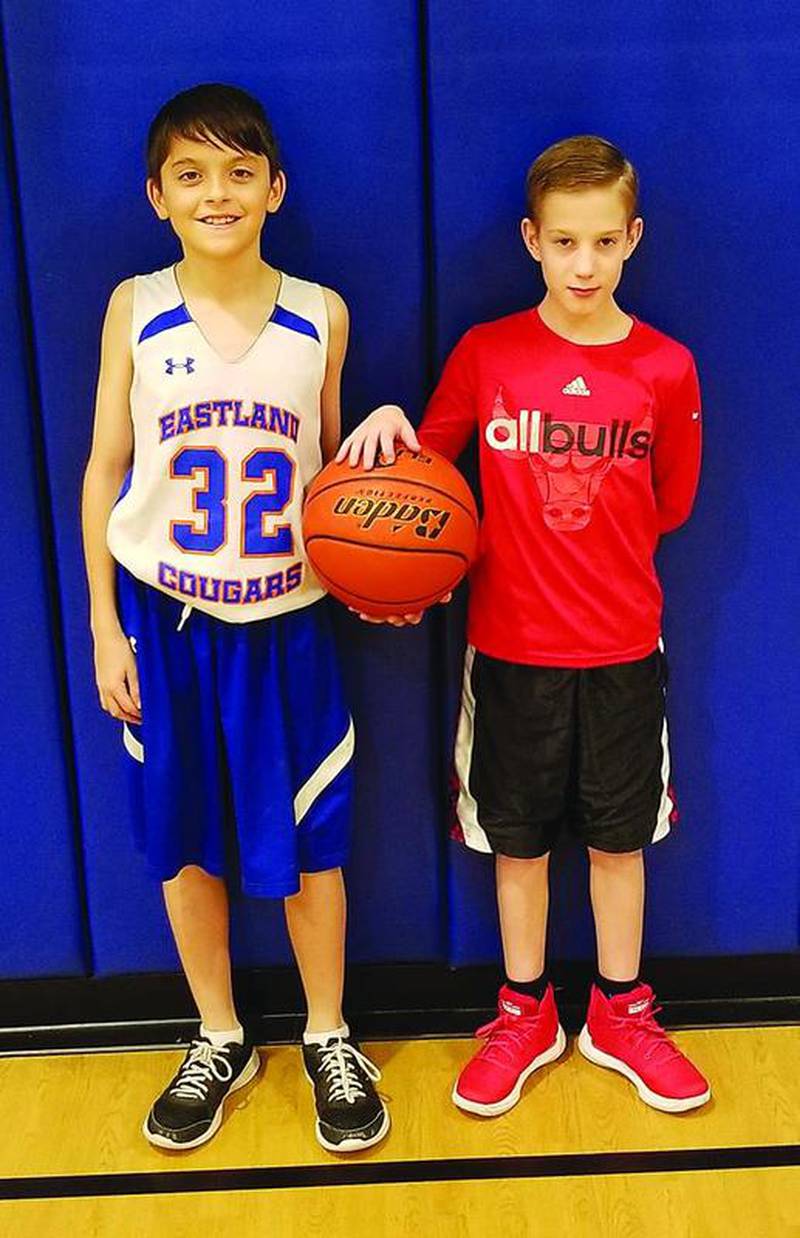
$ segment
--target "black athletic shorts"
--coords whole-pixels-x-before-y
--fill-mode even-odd
[[[670,782],[670,762],[665,712],[666,664],[662,650],[634,662],[582,669],[545,667],[510,663],[486,655],[468,646],[455,757],[458,786],[454,834],[472,849],[529,859],[546,854],[566,828],[593,849],[618,853],[635,851],[666,836],[676,815]]]

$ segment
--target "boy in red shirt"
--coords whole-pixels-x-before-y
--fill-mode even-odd
[[[549,851],[565,825],[588,847],[599,964],[578,1048],[590,1060],[624,1074],[647,1104],[670,1113],[699,1107],[711,1097],[708,1082],[666,1035],[655,1019],[654,993],[639,976],[644,900],[643,847],[667,835],[674,813],[664,701],[667,671],[660,636],[662,594],[652,559],[660,536],[686,521],[693,503],[700,461],[700,397],[694,363],[688,349],[623,311],[613,299],[624,265],[642,238],[636,170],[618,149],[601,138],[586,136],[563,140],[542,153],[529,170],[522,241],[541,269],[548,292],[537,307],[470,329],[451,354],[417,436],[399,409],[379,409],[344,442],[338,457],[372,464],[378,447],[391,458],[396,437],[413,450],[429,446],[454,461],[477,429],[484,510],[477,564],[472,574],[462,705],[456,744],[458,836],[474,850],[495,853],[498,903],[506,974],[496,1019],[477,1033],[485,1042],[456,1081],[452,1099],[461,1109],[491,1117],[514,1106],[529,1075],[562,1054],[566,1042],[545,968]]]

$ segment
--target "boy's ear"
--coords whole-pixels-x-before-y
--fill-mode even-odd
[[[165,207],[161,187],[158,183],[151,178],[148,178],[146,184],[146,193],[149,201],[159,219],[164,220],[168,219],[168,213]]]
[[[268,194],[267,205],[267,214],[275,214],[280,208],[285,196],[287,188],[287,181],[284,171],[279,171],[272,180]]]
[[[524,217],[521,222],[521,232],[524,245],[533,259],[537,262],[541,262],[541,250],[539,242],[538,230],[534,221],[528,217]]]
[[[627,233],[625,253],[625,259],[629,258],[637,247],[642,237],[644,226],[644,222],[642,218],[637,216],[629,223]]]

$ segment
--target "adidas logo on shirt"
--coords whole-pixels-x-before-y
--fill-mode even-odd
[[[562,393],[566,395],[583,396],[587,397],[591,395],[591,391],[588,387],[583,377],[579,375],[574,379],[562,388]]]

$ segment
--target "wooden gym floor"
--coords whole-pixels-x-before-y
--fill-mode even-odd
[[[800,1238],[800,1028],[780,1026],[682,1031],[675,1037],[712,1080],[714,1099],[702,1110],[674,1118],[644,1107],[625,1079],[585,1063],[571,1040],[566,1056],[531,1079],[517,1108],[499,1119],[483,1120],[460,1114],[449,1101],[453,1078],[472,1052],[473,1042],[459,1039],[375,1043],[367,1048],[384,1073],[380,1087],[391,1108],[393,1128],[383,1145],[355,1157],[330,1157],[314,1140],[311,1097],[295,1047],[267,1047],[259,1079],[230,1100],[222,1129],[212,1142],[192,1153],[162,1153],[148,1146],[140,1134],[142,1117],[182,1056],[175,1050],[7,1057],[0,1060],[4,1120],[0,1140],[0,1235],[4,1238],[125,1238],[129,1235],[186,1238],[262,1235],[313,1238],[585,1238]]]

